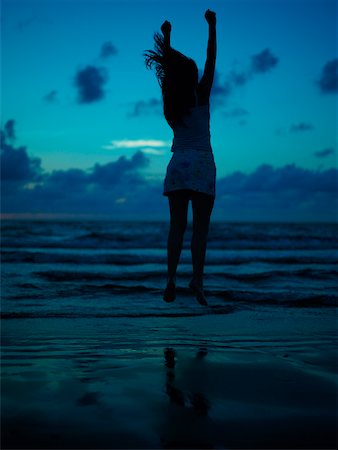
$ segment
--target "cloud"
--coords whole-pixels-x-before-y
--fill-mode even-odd
[[[1,132],[1,151],[0,156],[1,178],[1,188],[5,192],[8,190],[15,190],[29,183],[41,181],[42,175],[41,160],[38,158],[30,157],[27,153],[26,147],[22,146],[17,148],[7,142],[8,138],[15,136],[14,124],[14,120],[6,121],[5,130]],[[7,126],[10,122],[11,126]]]
[[[141,151],[136,151],[130,158],[122,157],[106,164],[96,164],[87,170],[75,168],[48,172],[42,170],[40,159],[29,156],[25,147],[15,148],[6,141],[5,132],[2,132],[1,167],[3,171],[2,186],[3,201],[1,210],[5,213],[36,213],[55,214],[59,213],[84,214],[108,214],[114,217],[126,218],[153,217],[168,219],[167,199],[162,195],[163,182],[142,171],[148,168],[149,158]],[[212,217],[222,220],[335,220],[337,205],[338,169],[317,170],[305,169],[292,164],[279,167],[263,164],[250,173],[236,171],[217,180],[215,210]],[[160,149],[157,145],[166,141],[148,140],[154,145],[147,148],[155,151]],[[330,154],[332,149],[325,149],[322,154]],[[136,145],[136,140],[131,142]]]
[[[251,173],[236,172],[220,179],[217,185],[217,200],[219,208],[223,213],[225,218],[230,216],[233,220],[281,220],[293,221],[314,220],[333,221],[337,220],[338,203],[337,198],[338,169],[318,170],[304,169],[293,164],[277,168],[264,164]]]
[[[244,73],[246,72],[240,72],[232,71],[229,76],[229,80],[231,80],[232,85],[238,87],[244,86],[248,81],[251,77],[251,73],[250,72]]]
[[[57,97],[57,91],[55,90],[51,90],[50,92],[46,94],[43,98],[47,103],[54,103],[56,101]]]
[[[117,48],[109,41],[108,41],[104,43],[103,42],[100,53],[100,58],[105,59],[106,59],[117,54],[118,52]]]
[[[35,181],[40,178],[38,177],[41,167],[41,162],[39,158],[33,158],[29,157],[25,147],[15,148],[5,143],[1,149],[1,179],[5,182],[15,182],[19,183],[27,181]]]
[[[247,110],[243,108],[239,107],[234,107],[234,108],[227,110],[223,112],[223,116],[227,118],[238,118],[246,116],[249,114]]]
[[[256,76],[266,73],[270,71],[277,66],[279,59],[267,48],[262,51],[252,56],[249,66],[245,69],[241,71],[235,70],[234,69],[230,71],[227,78],[227,83],[231,92],[231,88],[244,86],[246,84]]]
[[[219,71],[215,70],[213,83],[211,93],[211,95],[216,96],[228,96],[230,93],[230,86],[225,83],[221,83],[220,80],[220,76]]]
[[[165,154],[165,148],[171,147],[172,141],[165,141],[158,139],[122,139],[113,141],[108,145],[103,145],[102,148],[106,150],[131,150],[129,149],[138,150],[146,155],[161,156]]]
[[[56,170],[49,173],[45,172],[39,183],[32,183],[33,177],[27,179],[25,184],[15,182],[13,188],[2,190],[3,194],[2,211],[11,213],[15,212],[32,213],[36,212],[47,213],[94,213],[102,214],[107,213],[113,213],[124,208],[126,202],[127,208],[132,208],[141,212],[138,208],[138,199],[142,196],[142,204],[146,206],[146,196],[149,192],[150,186],[140,172],[148,163],[148,158],[141,152],[137,152],[130,158],[121,157],[116,161],[106,164],[95,164],[92,168],[85,170],[74,168],[66,170]],[[8,184],[7,180],[3,180],[3,184]]]
[[[48,25],[48,26],[53,24],[53,20],[50,20],[52,19],[45,17],[33,16],[22,20],[17,23],[17,29],[21,32],[22,32],[29,28],[34,24],[41,24]]]
[[[290,131],[291,133],[295,133],[309,131],[314,129],[314,125],[310,124],[311,123],[299,122],[301,123],[291,125],[290,127]]]
[[[13,119],[9,119],[5,124],[4,128],[5,136],[10,140],[15,140],[15,120]]]
[[[89,65],[82,69],[78,70],[75,76],[74,80],[74,84],[78,91],[78,103],[91,103],[96,102],[102,99],[105,95],[104,86],[108,79],[108,74],[106,68],[100,68],[90,65]]]
[[[108,163],[104,165],[96,164],[91,171],[90,175],[88,177],[88,181],[102,187],[111,187],[121,182],[125,183],[142,184],[144,179],[137,173],[137,170],[146,167],[150,160],[140,151],[138,151],[129,159],[123,156],[118,159],[117,161]]]
[[[215,71],[213,84],[211,92],[211,96],[212,100],[211,104],[212,108],[220,108],[224,106],[228,97],[238,88],[242,87],[245,85],[257,75],[261,75],[270,71],[277,66],[279,59],[272,53],[270,49],[267,48],[252,56],[248,64],[246,69],[239,70],[237,69],[232,69],[223,77],[221,77],[218,71]],[[155,98],[152,98],[146,101],[140,100],[133,105],[133,110],[128,115],[128,117],[138,117],[142,115],[157,114],[163,114],[162,101]],[[204,72],[199,68],[199,73],[200,75]]]
[[[261,75],[270,71],[277,66],[279,59],[267,48],[262,51],[252,56],[249,63],[245,69],[231,69],[225,77],[223,82],[220,81],[220,77],[217,71],[215,73],[213,87],[211,93],[215,107],[224,105],[227,98],[237,89],[246,85],[249,81],[253,80],[256,76]]]
[[[166,153],[162,150],[158,150],[154,148],[142,148],[141,150],[143,153],[157,156],[161,156],[165,154]]]
[[[318,84],[320,89],[322,93],[334,93],[338,92],[338,60],[337,58],[327,62],[322,69],[322,70]]]
[[[251,173],[236,172],[220,179],[217,185],[217,199],[219,210],[223,211],[224,217],[230,217],[234,220],[271,220],[294,221],[333,221],[337,220],[338,203],[337,198],[338,169],[318,170],[304,169],[293,164],[277,168],[264,164]]]
[[[109,78],[109,74],[106,67],[98,67],[94,64],[88,64],[84,67],[77,70],[73,79],[73,84],[77,91],[77,102],[80,104],[87,104],[97,102],[104,98],[106,93],[104,88]],[[117,48],[109,41],[102,43],[99,57],[101,60],[105,60],[112,56],[117,54],[118,52]],[[43,97],[44,101],[51,103],[55,102],[57,98],[57,90],[52,90]]]
[[[20,21],[17,23],[17,27],[20,32],[24,31],[26,28],[30,27],[33,23],[38,21],[38,17],[34,16]]]
[[[269,71],[273,68],[278,64],[278,58],[267,48],[257,54],[252,56],[251,61],[251,71],[256,74],[259,73],[264,73]]]
[[[128,117],[138,117],[142,115],[148,115],[152,114],[161,115],[163,114],[163,109],[162,102],[163,101],[156,98],[150,98],[149,100],[145,101],[142,100],[138,101],[133,104],[133,109],[129,114],[128,112]]]
[[[158,140],[152,139],[138,139],[134,140],[128,139],[121,140],[113,140],[110,145],[103,147],[109,149],[131,149],[148,147],[157,148],[166,147],[171,146],[171,141]]]
[[[314,192],[320,192],[335,193],[337,189],[337,175],[338,171],[335,169],[331,169],[324,171],[313,171],[309,169],[300,168],[293,164],[287,165],[283,167],[277,168],[267,164],[263,164],[250,174],[246,174],[242,172],[235,172],[231,175],[221,179],[218,185],[220,195],[249,192],[252,193],[260,193],[265,192],[270,194],[288,192],[298,192],[305,196],[310,195]]]
[[[214,108],[218,108],[224,106],[227,98],[231,93],[233,89],[229,80],[225,82],[221,82],[219,71],[215,70],[213,83],[211,92],[211,96],[212,100],[211,105]]]
[[[314,152],[314,155],[319,158],[324,158],[330,155],[333,155],[335,151],[334,150],[333,148],[327,148],[322,150]]]
[[[161,156],[165,154],[165,148],[171,147],[172,143],[171,141],[158,140],[152,139],[153,140],[141,139],[132,140],[125,139],[121,140],[114,140],[108,145],[101,146],[104,149],[111,150],[132,149],[136,149],[143,153],[143,154],[147,154],[157,156]]]
[[[313,124],[301,121],[301,122],[294,124],[290,125],[289,130],[285,127],[281,127],[275,130],[275,134],[279,136],[284,136],[288,134],[289,133],[298,133],[307,132],[315,129],[315,127]]]
[[[66,170],[55,170],[51,172],[42,171],[40,159],[29,156],[25,147],[15,148],[7,142],[6,133],[1,130],[1,189],[3,198],[2,209],[8,212],[51,212],[56,213],[64,211],[69,212],[78,212],[82,210],[98,212],[112,211],[112,206],[116,200],[116,207],[122,208],[124,204],[123,198],[127,199],[134,198],[134,192],[142,193],[147,182],[141,173],[142,169],[147,167],[149,163],[148,157],[142,151],[137,151],[129,158],[122,156],[115,161],[104,164],[96,164],[88,170],[73,168]]]
[[[59,193],[62,197],[64,193],[68,196],[70,191],[74,193],[85,193],[89,191],[98,191],[103,188],[104,189],[111,188],[121,183],[124,184],[128,182],[139,184],[143,182],[143,180],[136,171],[147,166],[149,162],[148,158],[141,152],[137,151],[130,159],[122,156],[116,161],[108,163],[103,165],[99,164],[95,164],[91,169],[87,170],[78,169],[74,168],[66,170],[57,170],[53,171],[49,174],[45,174],[44,183],[43,187],[53,194]]]

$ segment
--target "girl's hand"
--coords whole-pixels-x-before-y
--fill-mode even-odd
[[[171,25],[169,21],[165,21],[162,25],[161,28],[161,32],[162,30],[163,35],[170,34],[171,30]]]
[[[208,24],[211,25],[216,25],[216,13],[208,9],[205,13],[205,18]]]

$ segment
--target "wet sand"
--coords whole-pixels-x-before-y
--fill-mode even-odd
[[[174,318],[149,318],[52,319],[9,319],[2,322],[2,448],[104,449],[135,448],[140,449],[159,448],[290,449],[336,449],[337,352],[337,325],[333,310],[318,309],[276,308],[262,306],[260,310],[246,310],[220,315]]]

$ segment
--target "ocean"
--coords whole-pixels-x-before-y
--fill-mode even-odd
[[[191,275],[191,257],[189,249],[191,226],[187,231],[177,279],[178,290],[175,302],[168,304],[161,300],[166,281],[166,246],[168,222],[154,222],[6,220],[2,225],[1,391],[2,433],[2,449],[147,449],[172,448],[261,449],[283,448],[336,449],[337,337],[336,309],[337,291],[337,230],[334,224],[211,223],[205,270],[205,291],[209,306],[199,305],[188,287]]]
[[[244,308],[258,308],[263,304],[274,305],[279,308],[304,308],[308,307],[331,308],[337,305],[337,228],[335,224],[295,223],[238,223],[212,222],[210,227],[205,269],[205,293],[210,305],[204,308],[197,304],[189,290],[188,285],[192,273],[190,252],[191,224],[187,229],[177,277],[177,301],[173,304],[167,304],[161,299],[166,280],[166,243],[169,224],[165,222],[87,220],[67,221],[7,220],[2,223],[2,282],[1,286],[2,302],[2,318],[46,318],[188,316],[212,314],[226,314]]]

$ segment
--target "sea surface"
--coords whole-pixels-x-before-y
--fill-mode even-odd
[[[227,314],[243,309],[254,309],[266,304],[280,308],[334,308],[337,304],[337,226],[333,224],[235,223],[211,222],[205,270],[205,291],[210,306],[204,308],[196,302],[188,287],[192,272],[190,251],[191,225],[187,229],[177,277],[177,301],[173,304],[167,304],[161,299],[166,280],[166,243],[169,224],[165,222],[86,220],[73,221],[29,220],[5,220],[2,225],[1,276],[2,318],[31,318],[170,317],[194,316],[212,314]]]
[[[168,304],[162,300],[166,279],[166,260],[167,222],[67,221],[4,221],[2,225],[1,306],[2,448],[41,449],[120,449],[197,448],[252,449],[285,448],[336,449],[337,335],[336,315],[337,271],[337,228],[332,224],[211,223],[205,271],[205,289],[209,306],[200,306],[188,288],[191,272],[190,238],[191,224],[187,231],[177,279],[178,289],[176,302]]]

